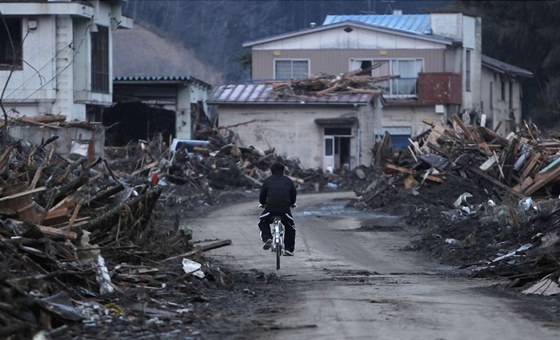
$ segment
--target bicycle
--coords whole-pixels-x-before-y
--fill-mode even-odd
[[[271,250],[274,253],[276,253],[276,269],[279,270],[280,268],[280,258],[283,254],[284,248],[284,230],[285,230],[284,226],[281,222],[281,218],[278,216],[274,216],[272,224],[272,232],[273,238]]]
[[[271,251],[276,254],[276,269],[279,270],[280,268],[280,257],[284,255],[284,237],[285,227],[281,221],[281,216],[273,216],[271,226],[272,240]],[[295,204],[290,207],[295,209],[296,205]],[[262,205],[259,205],[259,209],[263,207]]]

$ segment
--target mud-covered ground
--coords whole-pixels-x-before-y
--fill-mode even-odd
[[[113,312],[103,315],[92,316],[91,320],[68,330],[67,335],[95,339],[106,337],[134,338],[203,339],[242,338],[244,334],[265,332],[275,327],[273,316],[282,306],[291,289],[274,275],[256,271],[236,272],[202,254],[192,258],[204,265],[206,277],[201,279],[183,273],[180,261],[155,261],[151,264],[167,275],[162,280],[151,284],[132,284],[120,292],[96,301]],[[473,196],[467,200],[470,205],[490,209],[486,206],[488,199],[494,199],[499,204],[505,203],[486,188],[468,179],[449,177],[446,186],[427,184],[416,190],[405,190],[395,185],[368,206],[357,201],[352,205],[367,210],[377,209],[384,212],[405,216],[412,236],[408,251],[426,252],[443,263],[455,266],[465,275],[473,274],[469,269],[534,239],[535,235],[556,228],[558,220],[553,207],[549,207],[551,214],[544,214],[533,220],[530,215],[518,216],[519,220],[515,225],[499,211],[489,215],[479,210],[477,214],[463,215],[455,210],[453,203],[461,193],[469,192]],[[181,226],[188,230],[188,220],[203,215],[211,209],[237,202],[257,199],[257,190],[227,190],[201,194],[185,186],[170,186],[165,188],[152,217],[152,221],[154,252],[180,254],[192,250],[193,242],[185,242],[185,236],[178,233]],[[527,309],[555,318],[560,318],[560,300],[555,297],[529,296],[519,293],[523,284],[514,282],[509,286],[497,286],[493,294],[515,295],[527,302]],[[353,182],[361,191],[369,180],[351,179],[342,188],[348,189]],[[484,275],[498,275],[499,268]]]
[[[151,266],[158,269],[158,274],[150,282],[132,283],[115,293],[103,295],[83,304],[83,308],[89,310],[89,317],[68,327],[58,328],[57,319],[52,323],[56,331],[46,336],[54,338],[64,338],[99,339],[103,338],[146,339],[206,339],[243,338],[243,334],[263,332],[275,328],[274,319],[267,315],[277,313],[289,293],[281,280],[273,273],[265,273],[257,270],[233,271],[202,253],[191,255],[190,259],[202,264],[205,277],[200,278],[184,273],[181,262],[183,256],[172,256],[187,253],[200,244],[194,243],[179,230],[182,225],[188,227],[188,219],[202,216],[212,209],[241,201],[256,200],[257,190],[239,190],[215,192],[211,196],[198,194],[185,186],[170,186],[165,188],[152,216],[152,220],[147,229],[151,231],[150,236],[153,247],[149,250],[152,256],[139,260],[126,254],[104,253],[110,268],[118,266],[120,261],[133,265]],[[152,260],[159,253],[162,259]],[[204,240],[205,244],[218,240]]]

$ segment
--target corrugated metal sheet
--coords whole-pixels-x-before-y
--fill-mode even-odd
[[[208,104],[321,104],[344,105],[365,105],[370,102],[376,96],[373,94],[341,94],[317,97],[315,96],[299,96],[281,95],[273,91],[272,86],[263,84],[243,84],[239,85],[223,85],[215,89],[210,95],[207,101]]]
[[[201,80],[191,76],[187,77],[188,76],[118,76],[113,79],[114,82],[187,82],[198,83],[206,86],[211,88],[211,85]]]
[[[509,64],[487,56],[482,55],[482,65],[490,68],[502,73],[510,74],[515,76],[534,77],[532,72],[516,66]]]
[[[354,21],[370,25],[397,30],[425,35],[429,35],[432,33],[429,14],[409,14],[407,15],[327,15],[322,25],[326,25],[338,23],[346,21]]]

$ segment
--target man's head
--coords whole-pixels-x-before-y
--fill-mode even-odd
[[[271,171],[273,175],[283,175],[284,173],[285,168],[283,164],[279,162],[277,162],[273,164],[271,168]]]

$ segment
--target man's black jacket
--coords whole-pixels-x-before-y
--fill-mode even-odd
[[[264,206],[266,211],[273,213],[285,213],[289,212],[292,205],[296,203],[296,197],[297,195],[295,187],[292,181],[287,177],[283,175],[272,175],[265,179],[261,188],[259,198],[259,202]]]

